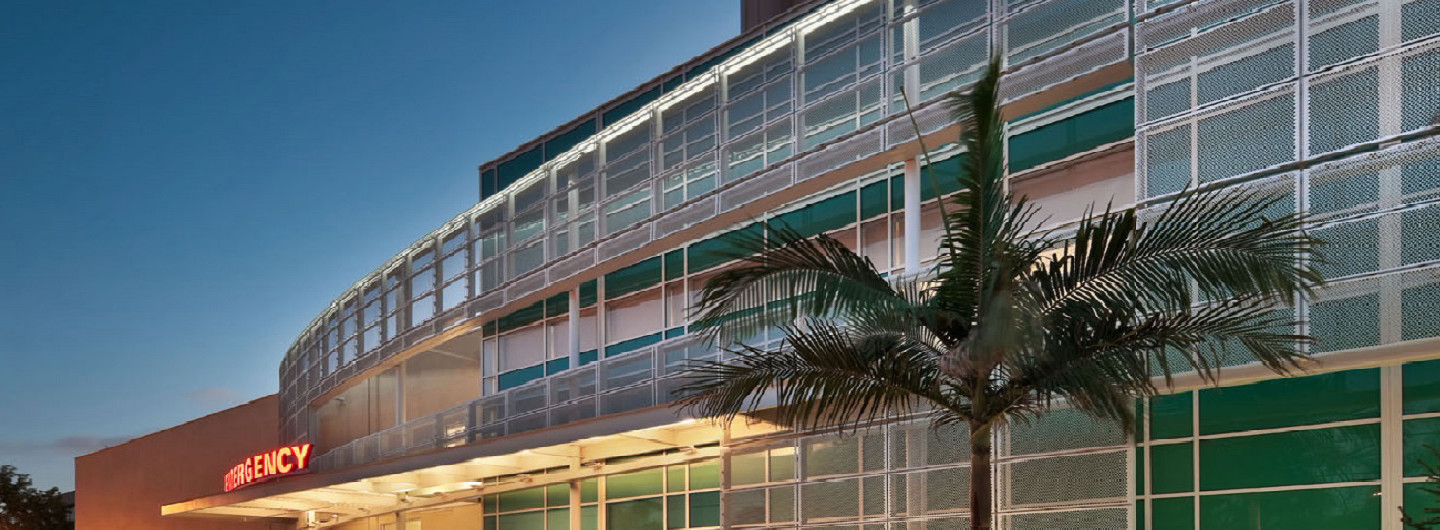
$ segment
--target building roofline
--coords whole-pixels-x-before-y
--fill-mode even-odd
[[[115,449],[170,431],[174,430],[241,408],[253,405],[261,401],[272,398],[278,399],[278,393],[274,393],[256,398],[244,403],[236,405],[185,421],[185,422],[129,439],[121,443],[103,448],[93,452],[74,457],[75,460],[98,455],[109,450]]]

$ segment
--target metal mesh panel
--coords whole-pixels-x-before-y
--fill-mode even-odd
[[[1380,23],[1378,14],[1356,17],[1348,10],[1329,16],[1317,16],[1317,10],[1333,6],[1322,6],[1320,2],[1314,2],[1310,4],[1311,16],[1308,52],[1309,69],[1314,70],[1357,57],[1375,53],[1379,48]]]
[[[1264,87],[1295,76],[1296,37],[1294,5],[1285,4],[1232,23],[1225,24],[1196,36],[1147,53],[1137,58],[1136,64],[1142,123],[1155,121],[1191,108],[1189,101],[1181,100],[1191,92],[1175,84],[1194,84],[1194,104],[1202,105]],[[1160,87],[1159,102],[1150,104],[1151,87]]]
[[[1128,528],[1128,511],[1122,507],[1104,509],[1061,512],[1043,512],[1011,515],[1004,518],[1004,527],[1011,530],[1051,530],[1056,529],[1079,530],[1112,530]]]
[[[1322,77],[1311,80],[1308,101],[1308,149],[1311,156],[1338,150],[1352,145],[1375,140],[1380,136],[1379,69],[1372,65],[1362,65],[1335,75]]]
[[[1063,505],[1078,505],[1107,500],[1124,500],[1127,492],[1127,460],[1129,451],[1124,450],[1114,452],[1047,457],[1005,464],[1003,473],[1007,480],[1000,481],[1002,507],[1034,505],[1052,506]]]
[[[1012,425],[1009,431],[1008,454],[1017,455],[1044,453],[1094,447],[1120,446],[1126,444],[1127,438],[1120,426],[1112,422],[1097,420],[1074,409],[1056,409],[1036,419]]]
[[[1402,275],[1400,301],[1401,315],[1398,332],[1400,340],[1413,340],[1440,336],[1440,269],[1431,269]]]
[[[1011,14],[1004,25],[1008,62],[1018,63],[1061,47],[1124,20],[1127,14],[1127,2],[1123,0],[1051,0],[1047,2],[1037,3],[1017,13]]]
[[[1320,353],[1374,346],[1381,343],[1379,280],[1364,280],[1334,285],[1320,292],[1310,308],[1310,333],[1317,341],[1311,352]]]
[[[1401,79],[1402,93],[1400,109],[1402,114],[1401,119],[1401,129],[1406,132],[1437,123],[1435,118],[1440,117],[1440,75],[1435,75],[1440,69],[1440,43],[1432,43],[1424,48],[1405,54],[1401,62]]]
[[[801,488],[801,522],[805,523],[838,521],[857,518],[860,514],[860,500],[861,480],[857,478],[803,484]]]
[[[1284,0],[1217,0],[1209,2],[1197,2],[1149,20],[1138,26],[1137,45],[1141,50],[1157,48],[1191,36],[1194,31],[1215,27],[1223,22],[1266,9]],[[1169,2],[1150,0],[1149,4],[1153,6]]]
[[[1025,95],[1035,93],[1095,71],[1105,66],[1126,61],[1129,57],[1129,27],[1121,27],[1084,45],[1028,65],[1010,76],[1002,88],[1004,99],[1009,102]]]
[[[1296,115],[1293,88],[1287,87],[1279,92],[1248,102],[1243,106],[1233,106],[1199,120],[1197,133],[1198,141],[1198,182],[1211,182],[1264,169],[1296,160]]]

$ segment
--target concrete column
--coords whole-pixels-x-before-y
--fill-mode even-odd
[[[919,164],[917,159],[912,158],[905,161],[904,166],[903,186],[904,194],[904,207],[903,211],[904,227],[903,241],[905,274],[918,274],[921,270],[920,255],[921,198]]]
[[[578,287],[570,290],[568,294],[569,300],[568,323],[568,349],[570,368],[576,368],[580,366],[580,306],[579,292]]]

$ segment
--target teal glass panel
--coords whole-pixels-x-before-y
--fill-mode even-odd
[[[499,500],[498,511],[507,511],[525,510],[543,508],[545,504],[545,493],[544,488],[527,488],[529,489],[520,490],[498,494]]]
[[[720,526],[720,491],[693,493],[689,495],[689,527],[701,527]]]
[[[1096,148],[1102,145],[1120,141],[1134,136],[1134,98],[1127,99],[1107,104],[1081,114],[1014,136],[1009,139],[1009,167],[1012,172],[1019,172]]]
[[[720,467],[718,458],[706,461],[693,463],[689,465],[689,488],[693,490],[715,488],[720,487]]]
[[[688,249],[688,272],[693,273],[700,272],[748,255],[742,248],[739,242],[763,236],[763,226],[756,222],[746,227],[722,234],[690,245]]]
[[[569,358],[559,358],[547,361],[544,366],[546,375],[552,375],[568,369],[569,367]]]
[[[578,295],[580,306],[583,308],[593,307],[597,302],[598,298],[598,280],[589,280],[581,284],[578,289]]]
[[[666,497],[666,529],[678,529],[685,528],[686,515],[685,508],[686,502],[685,495],[670,495]]]
[[[570,526],[569,523],[569,508],[561,508],[559,509],[552,509],[545,512],[547,525],[545,530],[568,530]]]
[[[654,497],[628,501],[608,503],[606,507],[606,514],[607,528],[620,528],[638,530],[662,530],[664,526],[664,497]]]
[[[922,202],[933,200],[937,197],[937,193],[947,196],[959,191],[960,187],[959,175],[962,169],[963,161],[967,158],[967,154],[962,153],[947,159],[936,161],[933,168],[929,165],[923,165],[920,169],[920,189]]]
[[[620,474],[606,476],[606,495],[608,499],[618,499],[646,495],[657,495],[663,493],[663,468],[658,468]]]
[[[562,483],[550,485],[546,487],[546,502],[548,507],[563,506],[568,506],[569,502],[569,484]]]
[[[523,385],[540,378],[545,375],[545,364],[538,364],[533,366],[515,370],[503,373],[498,376],[498,386],[499,390],[505,390]]]
[[[666,253],[663,257],[664,277],[666,281],[677,279],[685,276],[684,257],[684,250],[678,249]]]
[[[1433,360],[1404,364],[1402,370],[1403,404],[1403,413],[1408,414],[1415,414],[1440,412],[1440,360]]]
[[[1192,443],[1188,442],[1183,444],[1161,445],[1152,445],[1150,450],[1151,460],[1151,479],[1152,493],[1161,494],[1188,492],[1193,491],[1194,464]]]
[[[581,508],[581,530],[597,530],[599,517],[598,514],[598,506],[593,505],[589,506],[585,506]]]
[[[598,350],[588,350],[579,353],[579,365],[582,366],[595,362],[598,358]]]
[[[498,518],[498,528],[505,530],[545,530],[545,513],[542,511],[532,511],[530,512],[516,513],[500,515]]]
[[[503,190],[508,186],[538,168],[544,161],[541,146],[535,146],[529,150],[515,155],[511,159],[501,162],[497,166],[497,190]]]
[[[637,350],[656,344],[662,340],[662,334],[658,332],[651,334],[626,340],[612,345],[606,346],[605,351],[605,357],[610,357]]]
[[[777,216],[775,225],[792,229],[807,237],[833,230],[852,224],[857,221],[856,196],[854,192],[848,192],[806,206],[794,211]]]
[[[1180,438],[1192,436],[1193,432],[1193,391],[1183,393],[1157,396],[1150,399],[1150,439]]]
[[[866,219],[887,213],[889,212],[887,187],[887,182],[882,180],[865,186],[860,191],[860,219]]]
[[[602,114],[603,125],[606,126],[612,125],[626,117],[640,110],[645,105],[658,98],[661,93],[661,87],[658,86],[636,95],[629,99],[616,105]]]
[[[679,337],[685,334],[686,331],[684,326],[680,326],[682,327],[677,327],[668,329],[664,331],[664,338],[669,339]]]
[[[612,299],[655,286],[662,280],[662,258],[657,256],[618,270],[605,276],[605,299]]]
[[[1248,385],[1200,391],[1199,422],[1201,435],[1318,424],[1338,421],[1379,417],[1379,373],[1377,369],[1365,369],[1303,377],[1280,379]]]
[[[556,135],[544,143],[545,160],[548,161],[555,158],[597,132],[596,121],[592,119],[587,119],[566,132]]]
[[[673,492],[684,491],[686,482],[685,471],[685,466],[680,465],[670,466],[666,468],[666,492]]]
[[[1205,440],[1200,441],[1200,486],[1205,491],[1378,480],[1380,475],[1380,428],[1377,424]]]
[[[1194,499],[1189,497],[1176,498],[1152,499],[1152,508],[1153,516],[1152,525],[1153,530],[1194,530]]]
[[[592,503],[598,501],[598,478],[591,478],[580,481],[581,503]]]
[[[1378,486],[1362,486],[1356,487],[1206,496],[1200,499],[1200,530],[1308,530],[1327,529],[1368,530],[1380,528],[1382,513]]]
[[[1403,423],[1403,456],[1404,476],[1409,477],[1419,477],[1426,476],[1425,463],[1440,468],[1440,461],[1437,461],[1437,456],[1426,447],[1427,444],[1440,450],[1440,418],[1428,418],[1426,419],[1408,420]]]

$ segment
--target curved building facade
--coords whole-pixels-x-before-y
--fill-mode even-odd
[[[692,359],[723,359],[723,352],[690,335],[690,307],[704,281],[725,266],[732,236],[775,218],[808,233],[829,233],[893,274],[922,272],[934,261],[940,226],[937,199],[955,187],[923,163],[922,144],[936,166],[955,166],[964,155],[940,97],[973,81],[992,53],[1006,59],[1007,154],[1014,189],[1040,205],[1050,224],[1063,230],[1095,204],[1161,206],[1186,187],[1267,187],[1289,193],[1281,207],[1320,215],[1315,234],[1331,242],[1321,268],[1332,283],[1294,307],[1319,343],[1303,377],[1281,378],[1238,358],[1216,388],[1182,376],[1168,395],[1143,402],[1135,435],[1066,411],[997,432],[997,507],[1001,528],[1330,528],[1399,530],[1397,507],[1419,508],[1420,447],[1440,438],[1440,325],[1440,140],[1435,137],[1440,95],[1440,3],[1432,0],[817,0],[803,4],[479,169],[481,200],[356,282],[304,328],[279,367],[280,448],[310,447],[306,472],[162,507],[166,516],[222,516],[347,529],[956,528],[965,525],[968,450],[917,419],[902,418],[852,436],[786,431],[766,422],[763,411],[726,425],[671,409],[679,370]],[[763,345],[779,337],[762,333],[748,342]]]

